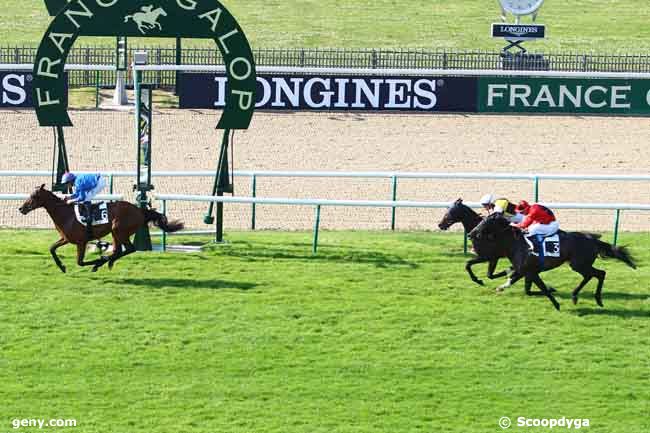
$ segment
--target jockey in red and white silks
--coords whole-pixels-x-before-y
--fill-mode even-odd
[[[521,201],[517,207],[516,210],[526,216],[521,223],[513,225],[527,231],[530,236],[534,235],[549,236],[555,234],[559,229],[559,224],[551,210],[544,206],[539,204],[530,205],[525,201]]]

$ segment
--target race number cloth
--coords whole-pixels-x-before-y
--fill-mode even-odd
[[[109,223],[107,204],[103,202],[92,205],[92,225],[100,225]],[[80,207],[79,203],[74,206],[76,218],[80,224],[87,225],[85,216],[81,215]]]
[[[555,258],[560,257],[560,243],[559,234],[555,234],[544,238],[542,243],[543,247],[543,257],[553,257]],[[538,250],[539,245],[536,245],[535,251],[533,253],[534,255],[539,256],[539,252]]]
[[[544,257],[560,257],[560,243],[559,236],[556,232],[556,234],[545,238],[543,243],[544,247]]]

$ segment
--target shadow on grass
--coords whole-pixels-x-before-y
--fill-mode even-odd
[[[607,292],[605,287],[602,292],[603,300],[605,301],[608,299],[615,300],[644,301],[650,299],[650,294],[627,293],[615,292]],[[554,293],[555,296],[562,299],[572,299],[571,290],[562,290],[562,288],[558,288],[560,289]],[[591,298],[593,299],[594,295],[594,291],[584,290],[579,293],[579,299]],[[557,285],[555,289],[558,289]]]
[[[211,289],[215,290],[228,289],[238,289],[243,291],[247,291],[255,288],[258,284],[243,282],[239,282],[219,280],[203,280],[175,278],[125,278],[116,282],[128,285],[145,286],[155,289],[159,289],[165,287],[169,287],[191,289]]]
[[[573,314],[580,316],[588,316],[595,315],[612,316],[626,318],[643,318],[650,319],[650,311],[648,310],[632,309],[628,310],[620,309],[608,309],[605,305],[605,308],[577,308],[569,311]]]
[[[40,251],[28,249],[13,247],[15,248],[10,248],[4,253],[8,255],[33,256],[49,256],[49,252],[45,249],[45,251]]]
[[[650,300],[650,294],[627,293],[615,292],[608,292],[605,287],[603,290],[603,299],[631,300]]]
[[[250,250],[235,249],[225,250],[221,250],[221,254],[225,256],[238,258],[249,261],[255,261],[269,259],[304,260],[308,261],[337,262],[347,263],[368,264],[383,268],[395,266],[407,267],[411,269],[420,268],[417,263],[402,258],[396,255],[386,254],[378,251],[356,250],[352,249],[346,252],[328,252],[329,248],[326,246],[319,246],[317,255],[311,254],[311,244],[304,244],[306,251],[288,251],[277,248],[263,249],[257,247]],[[337,251],[340,248],[336,246]]]

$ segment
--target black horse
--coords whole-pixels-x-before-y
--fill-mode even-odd
[[[483,281],[477,278],[472,270],[472,266],[476,264],[488,262],[488,268],[487,275],[490,280],[507,276],[513,270],[511,269],[494,274],[499,258],[507,257],[505,251],[497,251],[488,244],[488,248],[484,248],[481,242],[473,242],[473,250],[478,256],[467,261],[465,268],[472,280],[479,285],[484,285]],[[460,222],[463,226],[466,233],[469,233],[477,227],[484,219],[469,207],[463,204],[462,199],[460,198],[452,204],[438,225],[441,230],[446,230],[453,225]]]
[[[491,215],[478,225],[469,235],[470,239],[495,253],[506,252],[515,270],[508,285],[512,284],[521,278],[525,277],[526,294],[533,294],[530,289],[533,282],[540,288],[542,294],[548,297],[558,311],[560,306],[552,293],[539,276],[540,273],[557,267],[564,263],[569,262],[571,269],[583,276],[583,281],[572,291],[572,301],[576,305],[580,291],[594,276],[598,281],[595,297],[596,303],[602,308],[602,290],[606,274],[603,270],[594,268],[593,264],[598,256],[618,259],[632,268],[637,269],[628,251],[623,247],[617,247],[599,240],[597,235],[587,233],[559,231],[560,251],[560,257],[545,257],[543,261],[531,253],[529,245],[520,229],[512,227],[506,219],[498,215]]]

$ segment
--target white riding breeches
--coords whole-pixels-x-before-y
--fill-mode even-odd
[[[541,224],[537,223],[533,224],[528,227],[528,231],[529,235],[538,235],[547,236],[551,235],[555,233],[559,230],[559,224],[556,220],[548,224]]]
[[[86,193],[85,201],[87,202],[92,200],[97,195],[106,187],[106,181],[104,177],[100,177],[96,186],[91,190]]]

